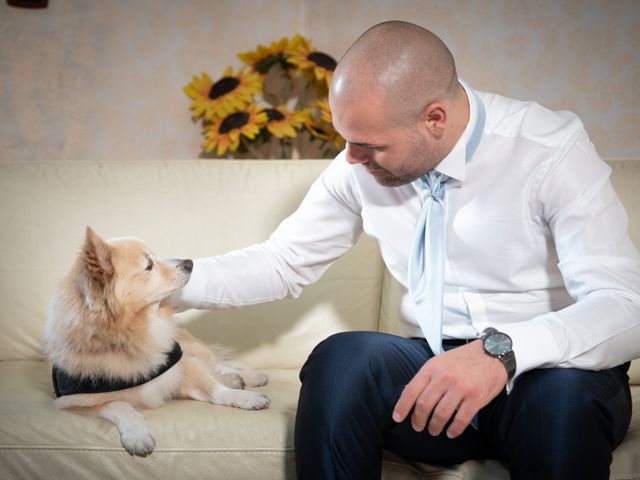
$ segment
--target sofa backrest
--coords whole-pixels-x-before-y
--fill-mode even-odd
[[[70,269],[84,239],[85,226],[89,225],[106,238],[128,235],[141,237],[159,256],[193,258],[218,254],[265,240],[278,224],[296,208],[312,182],[327,165],[327,161],[177,161],[173,162],[107,163],[0,163],[0,297],[1,359],[41,359],[41,340],[48,301],[57,283]],[[374,330],[378,327],[380,290],[383,268],[373,240],[363,237],[356,247],[333,265],[318,283],[306,289],[298,299],[234,310],[184,312],[181,316],[190,330],[208,342],[216,342],[232,346],[241,357],[258,367],[299,367],[317,342],[336,331],[358,329]]]
[[[294,210],[313,181],[329,162],[323,160],[279,161],[189,161],[128,163],[114,162],[93,163],[85,162],[0,163],[0,326],[2,333],[0,359],[41,359],[41,339],[48,301],[58,281],[68,272],[83,241],[85,225],[90,225],[105,238],[126,235],[137,236],[147,241],[156,254],[163,256],[193,258],[217,254],[265,240],[281,220]],[[191,331],[206,341],[232,346],[241,358],[260,368],[300,367],[315,344],[332,333],[345,330],[396,330],[394,318],[402,288],[385,270],[372,240],[363,236],[355,248],[334,264],[318,283],[305,289],[300,298],[233,310],[183,312],[179,317]],[[612,161],[613,174],[612,180],[629,213],[631,237],[640,246],[640,161]],[[633,381],[640,384],[640,361],[633,365]]]

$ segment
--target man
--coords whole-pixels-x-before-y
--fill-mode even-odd
[[[610,169],[599,159],[578,118],[567,112],[553,113],[537,105],[477,92],[458,80],[454,61],[447,47],[433,33],[406,22],[385,22],[366,31],[340,60],[329,91],[334,124],[348,144],[312,187],[298,210],[280,225],[267,242],[223,256],[197,260],[191,280],[177,301],[184,306],[206,308],[222,304],[239,305],[298,295],[302,287],[316,280],[364,231],[376,239],[389,271],[411,292],[403,299],[401,319],[407,338],[372,332],[351,332],[333,336],[318,345],[301,371],[302,384],[295,433],[298,478],[379,478],[383,448],[415,460],[439,464],[458,463],[468,459],[497,458],[507,461],[513,478],[608,479],[612,450],[622,441],[630,421],[631,410],[626,361],[640,356],[640,256],[627,235],[627,217],[609,182]]]

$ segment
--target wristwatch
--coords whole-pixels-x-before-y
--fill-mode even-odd
[[[497,330],[497,329],[490,327],[484,330],[481,337],[485,353],[500,360],[503,364],[507,372],[509,381],[513,378],[516,370],[516,362],[515,355],[512,349],[512,339],[506,334]]]

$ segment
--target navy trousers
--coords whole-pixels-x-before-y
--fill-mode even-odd
[[[398,425],[390,417],[404,387],[433,354],[426,341],[373,332],[347,332],[330,337],[315,348],[301,371],[300,378],[302,382],[295,427],[295,450],[298,479],[380,479],[383,450],[388,450],[408,459],[443,465],[457,464],[469,459],[500,459],[508,465],[513,479],[571,480],[608,479],[613,449],[624,439],[631,417],[631,401],[627,373],[629,364],[603,371],[592,371],[559,368],[533,370],[520,376],[510,394],[502,393],[480,411],[478,430],[470,426],[457,439],[448,439],[444,433],[434,438],[426,431],[414,432],[409,417]]]

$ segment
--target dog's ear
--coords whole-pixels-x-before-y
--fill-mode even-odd
[[[99,236],[87,225],[85,243],[83,247],[83,261],[86,271],[91,279],[98,283],[102,287],[106,286],[113,276],[114,270],[111,258],[111,253],[105,241]]]

